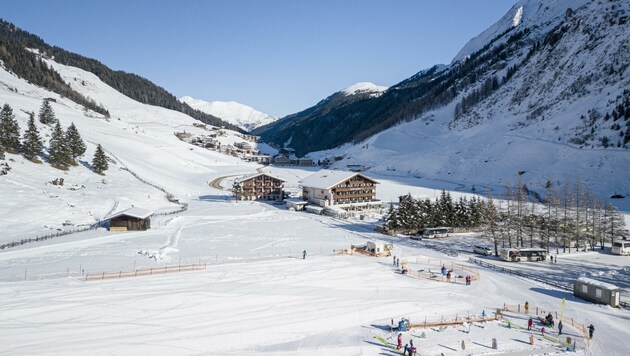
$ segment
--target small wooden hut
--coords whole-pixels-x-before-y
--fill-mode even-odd
[[[109,223],[109,231],[143,231],[150,228],[150,216],[155,212],[145,209],[133,207],[122,211],[112,216],[108,219]]]

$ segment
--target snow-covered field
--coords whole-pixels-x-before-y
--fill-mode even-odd
[[[150,231],[117,233],[97,229],[0,251],[0,354],[5,355],[131,355],[252,354],[281,355],[396,355],[382,340],[393,343],[396,336],[389,328],[391,319],[410,318],[412,322],[488,313],[507,304],[529,303],[547,310],[559,310],[562,297],[567,299],[565,314],[582,323],[596,325],[595,338],[584,355],[627,355],[630,326],[629,311],[594,305],[574,298],[567,292],[481,268],[481,279],[470,286],[414,279],[396,272],[389,257],[332,256],[332,251],[374,239],[394,244],[394,253],[400,257],[426,256],[465,264],[467,256],[449,257],[408,239],[379,235],[372,230],[376,220],[343,220],[286,210],[283,206],[261,203],[233,202],[227,190],[234,176],[253,172],[260,167],[179,141],[172,132],[185,129],[195,133],[194,120],[182,114],[133,102],[100,82],[96,77],[83,71],[49,62],[72,86],[111,111],[111,119],[84,114],[82,109],[65,99],[27,83],[0,69],[0,101],[10,103],[23,128],[28,116],[23,110],[37,112],[44,97],[57,98],[52,107],[65,128],[73,121],[89,145],[83,164],[64,172],[8,154],[6,160],[13,169],[0,179],[0,243],[61,230],[67,220],[71,226],[92,225],[114,212],[133,206],[164,212],[179,208],[166,200],[162,188],[190,206],[181,214],[153,217]],[[486,326],[450,327],[442,331],[421,328],[402,335],[406,343],[412,338],[421,355],[448,354],[502,354],[559,353],[563,350],[537,332],[534,346],[529,345],[529,332],[490,321]],[[380,183],[377,197],[387,203],[406,193],[434,198],[441,188],[457,190],[457,184],[433,180],[386,176],[374,176]],[[126,271],[196,263],[206,263],[207,270],[102,281],[85,281],[85,274]],[[88,168],[96,143],[101,143],[114,160],[104,177],[91,173]],[[267,171],[287,179],[291,188],[313,170],[266,167]],[[572,255],[572,272],[588,274],[592,267],[592,254]],[[555,269],[543,264],[523,264],[551,278],[561,278],[564,258]],[[447,241],[466,247],[472,237],[461,237]],[[604,254],[601,269],[618,270]],[[63,176],[64,187],[50,186],[50,180]],[[523,327],[525,320],[513,315],[512,322]],[[208,184],[223,177],[220,190]],[[498,350],[490,349],[493,337],[497,339]],[[565,332],[577,336],[567,325]]]

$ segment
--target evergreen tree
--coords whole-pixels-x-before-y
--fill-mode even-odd
[[[16,120],[11,107],[7,104],[5,104],[0,112],[0,143],[4,148],[8,152],[17,153],[20,148],[20,129],[18,124]]]
[[[5,158],[4,153],[4,145],[3,147],[2,142],[0,142],[0,159],[4,159]]]
[[[43,144],[38,131],[33,114],[31,115],[28,123],[28,127],[24,134],[22,147],[23,149],[23,156],[27,159],[32,161],[36,159],[37,156],[41,156],[43,153]]]
[[[390,204],[389,209],[384,218],[385,222],[385,225],[388,231],[395,231],[400,229],[400,225],[398,217],[398,209],[394,208],[393,204]]]
[[[69,148],[66,141],[66,137],[63,131],[59,122],[57,122],[51,136],[50,142],[49,153],[49,162],[53,167],[64,170],[68,169],[68,167],[71,161],[71,156]]]
[[[453,203],[452,198],[449,193],[442,189],[441,195],[436,202],[437,214],[437,223],[442,226],[452,227],[454,222],[454,207]]]
[[[92,170],[96,173],[101,174],[108,169],[108,165],[107,158],[100,144],[98,144],[92,163]]]
[[[38,118],[41,123],[46,125],[50,125],[54,124],[57,120],[56,120],[54,112],[50,104],[49,100],[44,100],[40,109]]]
[[[72,164],[76,165],[76,159],[84,154],[86,150],[86,147],[74,123],[71,123],[66,132],[66,140],[70,152],[71,160]]]
[[[418,218],[416,200],[409,194],[401,198],[400,203],[398,210],[398,219],[400,227],[405,231],[410,232],[414,230],[418,230],[420,228]]]
[[[232,193],[234,197],[235,200],[238,201],[241,199],[242,193],[242,187],[238,180],[235,180],[232,186]]]

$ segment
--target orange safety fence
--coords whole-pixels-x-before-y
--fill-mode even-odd
[[[401,264],[402,268],[407,270],[407,274],[412,277],[419,278],[435,279],[438,277],[442,277],[440,270],[442,266],[450,270],[456,270],[461,271],[469,275],[470,275],[472,281],[479,280],[480,276],[480,272],[476,269],[472,267],[450,261],[446,261],[439,259],[417,256],[418,257],[413,257],[401,259]],[[418,264],[428,266],[434,266],[438,268],[436,271],[431,271],[430,268],[425,270],[416,270],[409,268],[408,264]]]
[[[203,264],[179,265],[173,266],[168,266],[146,269],[137,269],[133,271],[106,272],[94,273],[88,273],[85,277],[85,281],[126,278],[135,277],[146,276],[170,273],[174,273],[192,271],[205,270],[207,266],[204,262]]]
[[[531,316],[545,318],[549,313],[553,316],[556,328],[559,321],[562,320],[563,326],[573,329],[579,333],[583,340],[584,345],[587,349],[590,345],[590,341],[587,326],[579,322],[574,318],[550,309],[551,308],[544,308],[536,306],[535,307],[529,304],[527,309],[524,305],[519,304],[513,305],[504,304],[503,309],[505,311]]]

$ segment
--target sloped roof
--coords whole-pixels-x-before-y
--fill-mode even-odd
[[[380,183],[360,173],[337,170],[321,170],[303,179],[301,183],[302,187],[308,187],[322,189],[329,189],[340,183],[352,178],[356,176],[360,176],[376,184]]]
[[[279,180],[283,182],[286,182],[286,180],[285,180],[269,174],[267,173],[258,173],[250,175],[249,175],[242,177],[238,179],[238,182],[241,182],[263,175]]]
[[[133,217],[139,219],[143,219],[147,218],[153,214],[154,212],[149,210],[135,207],[132,207],[117,213],[108,218],[108,220],[121,216],[128,216]]]
[[[585,283],[599,287],[603,289],[610,290],[616,290],[620,289],[618,286],[608,283],[600,281],[586,277],[580,277],[576,280],[583,283]]]

